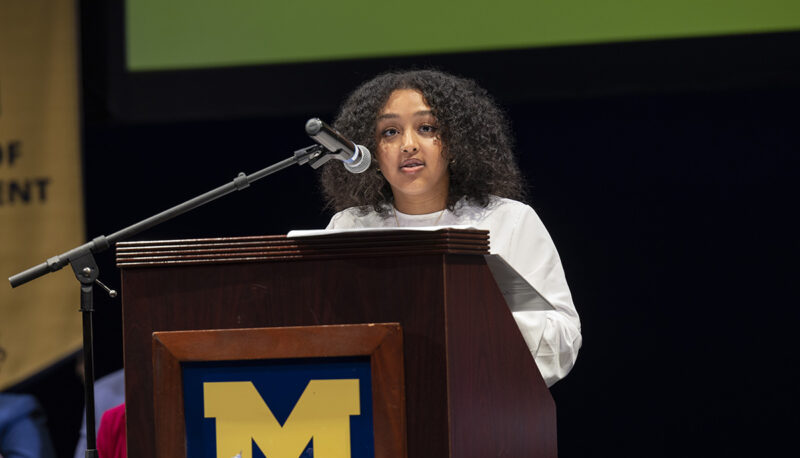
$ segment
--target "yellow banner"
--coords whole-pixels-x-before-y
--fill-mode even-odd
[[[82,243],[85,237],[83,222],[79,125],[76,7],[74,0],[1,0],[0,5],[0,276],[5,284],[0,284],[0,345],[6,352],[5,362],[0,362],[0,390],[20,381],[79,348],[81,340],[81,315],[79,311],[79,285],[69,267],[14,289],[10,287],[6,278]]]

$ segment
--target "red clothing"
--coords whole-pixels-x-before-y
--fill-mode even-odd
[[[126,445],[125,418],[125,403],[110,409],[105,412],[102,417],[97,437],[97,447],[99,458],[127,458]]]

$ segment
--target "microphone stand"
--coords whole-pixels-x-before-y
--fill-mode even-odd
[[[246,188],[255,181],[295,164],[303,165],[310,162],[311,167],[315,169],[332,158],[321,145],[313,145],[294,152],[293,156],[254,173],[250,175],[239,173],[232,182],[214,189],[107,236],[100,236],[87,243],[54,257],[48,259],[42,263],[10,277],[9,281],[12,287],[16,287],[52,272],[59,270],[67,264],[71,265],[73,272],[80,284],[80,310],[82,314],[86,413],[87,448],[85,458],[98,458],[96,445],[94,388],[93,345],[93,286],[95,282],[105,289],[111,297],[116,297],[116,292],[108,288],[98,280],[99,270],[93,255],[106,250],[114,243],[124,240],[136,234],[228,194]]]

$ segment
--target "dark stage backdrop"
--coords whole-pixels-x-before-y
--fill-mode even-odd
[[[574,371],[552,389],[558,408],[559,446],[561,457],[608,456],[769,456],[792,447],[797,424],[797,355],[793,331],[798,322],[796,213],[800,112],[797,34],[762,35],[364,61],[331,67],[297,67],[304,70],[325,69],[319,82],[332,90],[323,100],[277,113],[258,98],[259,87],[249,78],[269,69],[241,68],[250,84],[233,92],[251,91],[256,102],[242,105],[208,98],[205,103],[157,111],[174,81],[210,78],[225,93],[242,75],[154,74],[134,111],[120,109],[103,32],[84,25],[84,171],[88,238],[110,233],[232,179],[239,171],[250,173],[289,156],[293,150],[310,144],[303,132],[304,120],[315,115],[331,121],[339,101],[360,81],[386,68],[431,65],[477,79],[496,96],[512,120],[521,164],[531,186],[530,202],[548,227],[560,251],[583,325],[584,345]],[[147,239],[286,233],[290,229],[324,227],[332,213],[323,209],[314,172],[309,167],[294,167],[138,236]],[[121,367],[120,303],[97,295],[97,377]],[[54,428],[76,429],[74,412],[64,413],[53,395],[45,404]],[[52,394],[57,386],[68,386],[61,396],[77,399],[83,394],[65,381],[64,369],[58,384],[45,376],[27,389]],[[104,282],[118,288],[119,275],[110,252],[98,257]],[[94,24],[92,11],[83,11],[84,24]]]

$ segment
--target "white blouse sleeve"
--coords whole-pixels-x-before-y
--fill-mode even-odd
[[[326,228],[326,230],[341,229],[350,229],[358,227],[357,220],[355,216],[351,210],[347,209],[334,214]]]
[[[508,262],[541,294],[555,307],[554,311],[529,311],[515,312],[514,317],[532,354],[546,384],[550,386],[565,376],[573,367],[582,343],[581,328],[579,317],[574,305],[559,256],[551,237],[536,213],[526,205],[513,228],[507,248]]]

